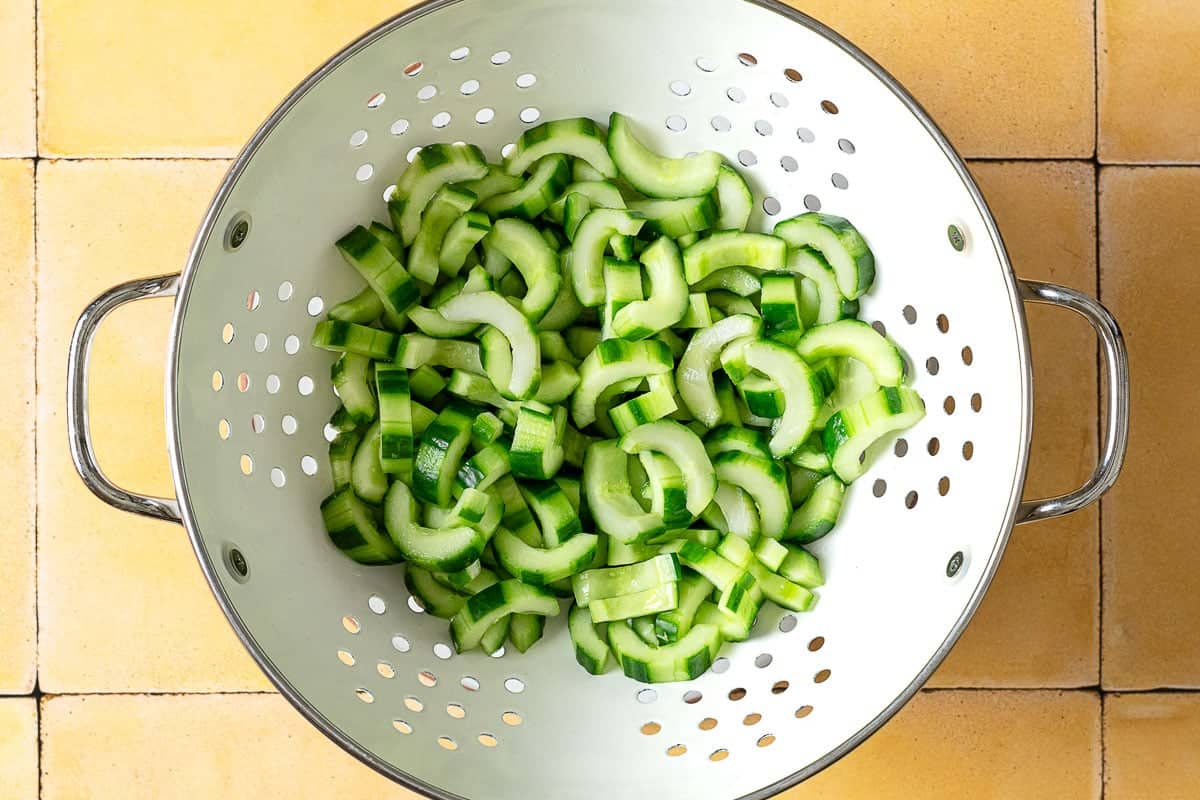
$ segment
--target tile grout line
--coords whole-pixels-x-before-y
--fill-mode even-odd
[[[1093,172],[1094,222],[1095,296],[1097,302],[1102,303],[1101,224],[1101,202],[1100,183],[1101,179],[1100,66],[1101,53],[1100,30],[1101,0],[1093,0],[1094,123],[1094,167]],[[1098,641],[1097,679],[1099,686],[1100,714],[1098,737],[1100,764],[1100,800],[1106,800],[1108,769],[1105,730],[1105,713],[1106,695],[1103,678],[1104,668],[1105,570],[1104,547],[1104,503],[1101,497],[1097,502],[1097,547],[1099,591],[1099,602],[1097,611]],[[1096,429],[1097,454],[1103,438],[1103,421],[1101,410],[1103,402],[1103,378],[1101,349],[1098,342],[1095,353],[1096,373]]]
[[[40,237],[39,196],[41,146],[40,142],[41,64],[40,0],[35,0],[33,26],[34,93],[35,97],[34,116],[34,145],[32,206],[33,226],[33,260],[32,271],[34,340],[33,353],[34,418],[33,431],[33,513],[34,625],[34,681],[33,694],[37,724],[37,797],[43,797],[43,754],[44,748],[43,731],[42,694],[40,684],[40,620],[39,555],[40,551],[39,532],[40,496],[38,405],[40,393],[39,382],[39,338],[37,334],[39,319]]]

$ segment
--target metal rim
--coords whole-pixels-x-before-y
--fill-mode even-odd
[[[171,470],[184,525],[204,575],[218,603],[244,647],[274,685],[299,713],[330,739],[365,764],[407,788],[438,800],[467,800],[395,768],[355,741],[318,712],[283,676],[242,621],[217,576],[216,570],[197,534],[185,476],[181,466],[176,397],[179,340],[187,310],[196,267],[224,204],[241,174],[274,127],[309,90],[354,55],[386,34],[423,16],[465,0],[428,0],[378,25],[342,49],[298,84],[261,124],[237,156],[212,199],[194,239],[182,274],[168,341],[165,409]],[[831,28],[777,0],[741,0],[769,10],[819,34],[859,61],[909,109],[953,165],[984,221],[989,240],[1000,260],[1017,332],[1018,361],[1021,366],[1021,441],[1004,521],[978,585],[951,631],[909,685],[866,725],[827,754],[786,777],[737,800],[766,800],[825,769],[859,746],[891,719],[923,686],[953,648],[974,615],[992,581],[1013,529],[1026,478],[1031,441],[1032,379],[1027,322],[1016,278],[998,227],[981,192],[963,160],[927,112],[891,74],[867,54]]]

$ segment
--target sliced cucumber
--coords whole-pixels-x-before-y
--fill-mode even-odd
[[[603,674],[607,670],[609,663],[609,650],[607,642],[607,630],[605,625],[596,625],[592,622],[591,615],[586,608],[574,606],[568,614],[568,630],[574,646],[577,662],[588,672],[593,675]]]
[[[805,332],[795,347],[800,356],[810,363],[832,357],[852,357],[868,367],[879,385],[887,387],[899,386],[904,376],[904,361],[898,349],[869,325],[861,321],[846,319],[813,328]]]
[[[628,455],[613,441],[596,441],[588,449],[583,468],[583,483],[588,506],[599,530],[610,536],[613,540],[625,543],[643,543],[666,530],[661,516],[645,512],[634,498],[628,476]]]
[[[745,231],[753,208],[753,196],[746,182],[736,170],[726,164],[721,165],[716,186],[716,194],[720,211],[715,227],[719,230],[728,230]]]
[[[321,505],[323,523],[333,544],[351,559],[364,564],[388,564],[400,562],[402,554],[378,528],[372,509],[357,496],[351,487],[345,486],[324,500]]]
[[[612,326],[615,335],[625,339],[641,339],[674,325],[683,319],[689,308],[689,294],[683,274],[683,266],[678,247],[668,238],[664,237],[657,240],[642,253],[641,260],[645,266],[651,289],[649,299],[630,302],[615,315]]]
[[[406,246],[413,243],[419,231],[422,216],[434,195],[446,185],[481,179],[488,174],[488,166],[482,152],[474,145],[433,144],[422,147],[396,183],[396,191],[389,202],[396,210],[392,212],[397,232]]]
[[[462,608],[451,620],[451,634],[456,650],[461,653],[479,646],[488,629],[505,617],[514,614],[537,614],[543,616],[557,616],[561,611],[556,598],[543,589],[523,583],[515,578],[499,582],[468,599]]]
[[[656,236],[676,238],[692,233],[699,233],[714,227],[718,217],[717,202],[711,194],[698,197],[688,197],[671,200],[653,200],[635,201],[629,205],[631,209],[642,214],[646,219],[645,230]]]
[[[884,387],[860,401],[844,408],[831,417],[824,430],[824,442],[834,470],[844,482],[855,481],[868,467],[867,451],[873,444],[889,434],[911,427],[925,416],[924,402],[914,390],[903,387]]]
[[[438,310],[447,321],[491,325],[505,337],[511,350],[511,366],[507,394],[513,398],[524,399],[530,398],[536,392],[541,380],[541,358],[540,343],[533,326],[527,317],[511,305],[497,293],[488,291],[460,295],[447,303]]]
[[[531,221],[544,212],[560,195],[571,179],[569,161],[564,155],[550,155],[537,162],[532,173],[522,186],[510,192],[496,195],[481,205],[482,210],[493,217],[515,216]]]
[[[818,482],[808,499],[793,514],[786,533],[786,539],[804,544],[820,539],[832,530],[839,517],[845,493],[845,485],[836,475],[829,475]]]
[[[572,537],[557,547],[543,548],[528,544],[506,527],[500,527],[493,538],[493,545],[501,565],[516,578],[527,584],[538,586],[545,586],[561,579],[569,577],[591,566],[596,556],[598,538],[595,534],[583,533]]]
[[[687,408],[698,421],[712,429],[722,421],[722,411],[717,396],[712,373],[716,368],[721,351],[730,342],[746,336],[757,336],[761,328],[761,320],[745,315],[735,315],[721,320],[709,328],[698,332],[694,335],[679,363],[676,373],[676,382],[679,393]]]
[[[605,291],[603,275],[603,260],[605,248],[613,236],[633,236],[640,231],[645,221],[639,214],[622,209],[593,208],[583,219],[575,233],[571,249],[572,269],[575,292],[580,303],[586,307],[597,307],[604,301]]]
[[[532,322],[539,321],[556,299],[562,278],[559,272],[559,260],[556,251],[546,243],[536,228],[529,223],[518,219],[501,219],[496,222],[485,240],[498,250],[516,266],[528,289],[520,304],[521,310]]]
[[[632,124],[627,117],[615,112],[610,117],[608,137],[608,151],[621,174],[636,189],[649,197],[662,198],[680,198],[707,195],[716,187],[722,162],[721,156],[713,151],[678,159],[663,157],[648,149],[635,135]]]
[[[420,294],[417,284],[403,266],[375,235],[362,226],[357,226],[336,242],[336,247],[343,257],[359,274],[378,297],[385,311],[397,318],[418,301]]]
[[[811,212],[778,223],[774,229],[775,235],[785,239],[791,247],[809,246],[820,252],[833,268],[842,296],[852,300],[864,294],[871,286],[875,277],[875,260],[872,252],[858,230],[845,218],[815,212]]]
[[[426,528],[416,522],[417,508],[408,486],[401,481],[394,481],[388,491],[384,507],[385,524],[393,543],[406,560],[431,571],[450,572],[464,569],[479,558],[489,538],[477,526],[465,525],[441,529]],[[485,506],[493,502],[496,507],[495,515],[499,517],[499,500],[494,501],[485,494],[469,488],[463,496]]]
[[[616,178],[617,170],[607,150],[603,132],[595,122],[586,118],[551,120],[524,132],[518,139],[513,153],[505,159],[505,168],[509,175],[520,175],[537,161],[553,154],[563,154],[584,161],[606,179]]]
[[[476,195],[453,186],[445,186],[433,196],[421,217],[418,231],[409,254],[409,270],[413,277],[430,285],[436,283],[440,270],[440,258],[447,232],[454,223],[471,209],[476,201]]]
[[[781,270],[785,267],[787,244],[782,238],[765,234],[737,232],[721,232],[699,241],[687,248],[683,253],[685,274],[688,283],[694,285],[718,270],[737,266],[750,267],[762,270]]]

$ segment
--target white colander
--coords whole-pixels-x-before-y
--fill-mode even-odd
[[[217,191],[182,274],[118,285],[84,311],[71,344],[68,409],[73,457],[87,485],[114,507],[184,523],[214,594],[245,645],[274,683],[314,725],[370,766],[435,798],[764,798],[810,776],[863,741],[907,701],[943,659],[980,603],[1014,523],[1065,514],[1092,502],[1114,482],[1125,446],[1128,409],[1127,361],[1116,323],[1098,303],[1067,289],[1015,279],[991,215],[962,162],[938,129],[894,79],[835,32],[772,0],[438,0],[412,9],[359,39],[302,83],[254,135]],[[306,344],[322,309],[362,288],[331,244],[357,222],[386,218],[383,198],[415,148],[436,141],[476,142],[496,161],[505,146],[536,121],[582,115],[603,121],[615,109],[636,119],[649,144],[672,156],[712,148],[740,165],[755,194],[754,230],[814,208],[849,217],[865,233],[879,261],[879,280],[862,305],[862,317],[888,330],[909,354],[930,413],[853,485],[837,532],[816,544],[828,580],[811,614],[764,611],[750,641],[728,646],[711,672],[691,683],[644,687],[615,672],[592,678],[576,665],[562,617],[548,623],[546,639],[524,655],[453,654],[445,621],[421,613],[404,588],[401,567],[362,567],[337,552],[323,531],[318,504],[331,490],[323,429],[337,403],[328,378],[331,356]],[[140,496],[111,484],[95,463],[87,413],[87,364],[91,340],[103,316],[132,299],[177,295],[168,353],[167,428],[177,500]],[[1096,327],[1107,361],[1108,420],[1101,462],[1085,487],[1064,497],[1022,504],[1031,426],[1031,383],[1024,301],[1055,303],[1083,314]]]

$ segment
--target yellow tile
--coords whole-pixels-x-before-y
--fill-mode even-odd
[[[39,251],[38,361],[40,682],[47,692],[124,691],[199,691],[267,688],[267,684],[235,638],[210,595],[182,528],[111,510],[87,491],[72,468],[66,447],[64,411],[66,345],[77,315],[96,294],[124,280],[181,269],[199,218],[227,165],[219,162],[109,161],[105,162],[42,162],[38,175]],[[169,301],[151,301],[120,310],[102,328],[92,357],[91,410],[100,462],[118,484],[146,492],[171,494],[163,421],[162,394]]]
[[[239,0],[147,4],[141,0],[43,0],[39,5],[41,53],[39,64],[41,111],[39,122],[41,152],[47,155],[232,155],[287,92],[308,73],[354,37],[413,3],[408,0],[357,0],[341,3],[299,2],[276,0],[249,5]]]
[[[0,123],[0,157],[31,156],[36,155],[35,42],[35,0],[6,0],[0,7]]]
[[[1104,162],[1171,162],[1200,160],[1200,106],[1195,102],[1196,43],[1200,38],[1200,6],[1176,0],[1101,0],[1097,3],[1100,50],[1098,67],[1099,83],[1099,155]]]
[[[998,573],[974,621],[930,683],[943,686],[1072,687],[1096,684],[1099,667],[1099,535],[1097,510],[1092,508],[1065,519],[1016,528]],[[973,163],[972,169],[998,221],[1016,271],[1020,276],[1059,283],[1096,294],[1094,170],[1091,164],[1072,162],[1046,163]],[[1095,337],[1087,323],[1072,313],[1039,306],[1029,306],[1034,376],[1035,414],[1028,497],[1048,496],[1078,488],[1090,474],[1096,460],[1097,399]]]
[[[966,156],[1090,157],[1094,149],[1094,41],[1092,0],[985,0],[948,4],[942,0],[861,0],[849,3],[838,0],[787,0],[791,4],[825,22],[858,44],[909,88]]]
[[[1104,725],[1106,770],[1105,795],[1108,800],[1194,800],[1200,781],[1200,761],[1195,757],[1200,750],[1200,696],[1189,694],[1145,694],[1108,695],[1104,703]]]
[[[0,488],[0,621],[0,694],[25,694],[33,689],[36,672],[36,630],[34,552],[34,445],[32,429],[34,394],[34,345],[32,338],[19,332],[32,330],[34,293],[33,278],[33,164],[29,161],[0,161],[0,317],[14,334],[0,347],[0,371],[8,380],[0,398],[0,418],[7,422],[0,431],[0,450],[6,454],[7,474]]]
[[[38,796],[38,711],[36,701],[32,698],[2,698],[0,702],[0,794],[7,800],[35,800]]]
[[[278,695],[121,696],[51,696],[43,706],[43,800],[74,800],[85,786],[89,800],[204,798],[343,798],[347,800],[418,800],[417,795],[405,791],[352,758],[316,730]]]
[[[1186,366],[1197,363],[1193,343],[1200,335],[1194,300],[1200,296],[1200,273],[1188,266],[1188,255],[1200,249],[1200,229],[1195,224],[1195,208],[1200,205],[1200,168],[1106,168],[1101,177],[1101,264],[1103,300],[1122,325],[1130,352],[1132,416],[1129,451],[1120,480],[1103,502],[1104,616],[1102,677],[1105,688],[1200,687],[1200,637],[1195,636],[1195,620],[1200,617],[1200,574],[1195,567],[1200,558],[1200,497],[1193,477],[1200,472],[1200,419],[1195,412],[1196,378]]]
[[[1099,800],[1101,783],[1100,702],[1097,694],[1085,692],[940,691],[918,695],[892,722],[850,755],[806,783],[779,796],[780,800],[964,800]]]

